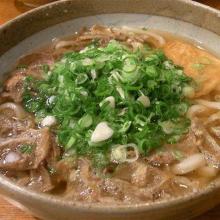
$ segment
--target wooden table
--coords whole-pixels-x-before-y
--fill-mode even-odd
[[[0,198],[0,220],[36,220],[36,218],[34,218],[15,207],[11,205],[7,202],[4,199]],[[7,21],[15,17],[23,12],[25,10],[21,9],[20,11],[14,7],[14,0],[0,0],[0,24],[2,24]],[[195,219],[196,220],[220,220],[220,206],[219,206],[214,209],[203,215]],[[211,6],[220,9],[220,0],[197,0],[200,2]]]

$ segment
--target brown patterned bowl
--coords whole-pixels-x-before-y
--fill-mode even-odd
[[[49,42],[52,38],[70,34],[77,30],[83,26],[89,26],[93,24],[122,25],[121,24],[140,26],[145,26],[166,31],[185,36],[198,41],[208,47],[216,53],[220,52],[220,11],[215,10],[210,8],[188,0],[64,0],[39,8],[27,13],[0,27],[0,75],[2,80],[14,64],[17,58],[26,53],[32,49]],[[132,205],[108,206],[103,206],[91,204],[85,204],[77,202],[64,201],[50,195],[33,192],[17,186],[6,178],[0,175],[0,193],[28,211],[34,215],[43,219],[52,220],[104,220],[117,220],[121,219],[126,220],[167,220],[171,219],[175,220],[188,219],[200,214],[220,203],[220,181],[216,181],[203,191],[188,196],[151,204]]]

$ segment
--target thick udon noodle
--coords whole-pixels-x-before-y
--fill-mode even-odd
[[[220,165],[220,60],[208,52],[174,36],[160,34],[156,32],[127,27],[117,28],[108,28],[95,26],[89,31],[85,29],[71,38],[55,41],[50,47],[27,56],[20,60],[20,64],[27,64],[29,68],[15,70],[5,84],[4,90],[1,94],[0,116],[1,120],[0,131],[1,142],[0,147],[0,167],[2,173],[13,180],[18,184],[37,191],[53,193],[66,199],[90,202],[99,202],[103,204],[132,203],[150,202],[177,197],[201,190],[218,177]],[[91,165],[90,160],[84,157],[63,159],[58,159],[62,154],[55,137],[48,128],[38,128],[35,123],[34,116],[24,111],[22,104],[23,80],[28,74],[40,78],[42,73],[39,67],[43,62],[51,66],[56,59],[66,52],[74,50],[79,51],[95,39],[99,39],[103,46],[113,39],[120,41],[134,49],[143,47],[143,43],[148,43],[154,47],[163,49],[166,55],[178,65],[183,66],[186,74],[200,83],[197,92],[187,91],[193,104],[187,114],[191,121],[191,126],[188,133],[178,143],[161,147],[159,151],[150,152],[148,156],[142,157],[134,162],[119,164],[113,172],[111,166],[103,170],[103,177],[96,174]],[[25,144],[36,144],[35,150],[29,154],[17,153],[18,145]],[[196,63],[202,64],[203,68],[198,70],[192,66]]]

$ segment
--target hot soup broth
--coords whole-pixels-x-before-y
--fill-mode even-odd
[[[183,196],[201,190],[218,177],[220,162],[220,60],[213,55],[189,42],[171,35],[153,31],[128,27],[104,27],[96,25],[89,29],[84,29],[70,38],[55,41],[49,46],[20,59],[16,68],[5,82],[0,98],[0,139],[0,165],[1,173],[20,185],[37,191],[50,193],[68,200],[107,204],[151,202]]]

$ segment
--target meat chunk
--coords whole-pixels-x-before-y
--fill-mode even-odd
[[[73,198],[81,201],[94,202],[95,202],[99,201],[100,195],[100,187],[101,179],[96,176],[91,170],[91,166],[90,162],[86,159],[79,159],[78,162],[78,167],[76,170],[72,170],[72,171],[69,176],[69,179],[66,192],[65,193],[65,198],[69,199],[73,199]]]
[[[147,186],[146,185],[146,180],[148,168],[146,164],[142,163],[139,163],[135,166],[137,166],[134,172],[132,173],[131,178],[131,183],[139,187]]]
[[[44,73],[42,65],[46,65],[51,66],[54,61],[54,60],[52,56],[49,52],[47,53],[35,53],[28,55],[27,55],[20,59],[18,65],[24,65],[25,67],[26,68],[15,70],[12,74],[12,75],[5,83],[5,87],[4,92],[1,96],[6,97],[12,100],[17,103],[21,102],[22,101],[22,97],[24,90],[24,81],[26,76],[33,76],[33,77],[38,79],[42,79]]]
[[[40,192],[47,192],[54,188],[55,184],[52,181],[52,179],[48,170],[42,165],[41,165],[36,169],[35,169],[28,171],[18,171],[14,172],[11,177],[15,179],[16,183],[20,186],[26,187],[33,190]]]
[[[117,166],[113,174],[113,177],[116,178],[130,182],[131,180],[131,174],[132,174],[134,169],[130,164],[126,163],[124,163],[117,165]]]
[[[0,129],[0,137],[2,137],[2,138],[15,136],[28,129],[34,127],[34,125],[31,120],[27,119],[20,120],[13,118],[7,118],[0,115],[0,122],[1,120]]]
[[[4,97],[6,97],[12,100],[17,103],[21,102],[22,100],[22,95],[24,91],[23,82],[24,84],[25,77],[25,73],[20,71],[16,73],[5,82],[5,92],[1,95]]]
[[[192,121],[191,130],[200,141],[199,145],[198,146],[199,149],[203,154],[207,162],[207,164],[211,164],[213,166],[217,168],[220,168],[220,149],[219,140],[214,138],[211,133],[209,133],[207,128],[205,126],[201,120],[195,117]]]
[[[48,170],[46,170],[44,166],[42,166],[42,165],[38,167],[38,169],[31,170],[30,172],[29,181],[27,185],[26,186],[30,189],[42,192],[46,192],[49,191],[54,188],[54,186],[51,180],[50,174],[49,174]]]
[[[25,131],[30,128],[34,128],[35,125],[33,117],[29,114],[25,112],[21,106],[17,104],[9,102],[0,105],[0,122],[1,120],[0,127],[0,138],[3,138],[15,136]]]
[[[52,50],[51,52],[50,49],[44,49],[44,51],[41,51],[29,54],[24,56],[19,59],[18,64],[18,65],[31,66],[31,67],[36,66],[42,66],[42,64],[52,65],[52,64],[54,61],[52,54]]]
[[[51,171],[53,174],[53,171],[56,172],[57,164],[61,156],[61,152],[60,147],[59,148],[55,140],[55,136],[51,135],[51,142],[50,146],[51,146],[48,154],[46,158],[47,166]],[[63,172],[62,168],[60,171]]]
[[[107,198],[111,197],[115,198],[115,201],[122,201],[126,203],[139,203],[145,201],[152,201],[154,198],[154,193],[161,191],[163,189],[163,185],[169,180],[170,176],[170,172],[164,172],[158,168],[150,166],[149,164],[139,161],[126,166],[129,168],[127,176],[131,176],[127,180],[120,178],[120,175],[119,171],[123,171],[121,169],[117,171],[117,177],[115,174],[113,177],[104,179],[102,182],[101,187],[102,191],[101,192],[101,202],[103,198]]]
[[[21,134],[16,137],[12,138],[1,139],[0,148],[0,168],[6,169],[19,170],[27,170],[34,169],[38,168],[39,164],[45,159],[48,154],[50,147],[50,137],[49,130],[46,128],[38,130],[30,129],[28,131]]]
[[[54,59],[52,55],[52,51],[49,50],[49,49],[47,50],[48,51],[29,54],[21,58],[19,61],[20,64],[23,65],[27,66],[25,73],[28,76],[32,76],[37,79],[42,79],[42,78],[44,74],[44,70],[43,66],[45,65],[52,66],[53,62],[54,64]]]
[[[76,158],[72,157],[65,157],[67,158],[62,159],[55,164],[55,168],[57,177],[57,181],[59,182],[64,181],[62,182],[67,182],[69,179],[70,174],[72,170],[76,170],[77,168],[77,163]]]
[[[115,178],[107,178],[105,179],[104,179],[101,185],[102,192],[101,192],[103,197],[112,197],[116,200],[114,201],[123,201],[127,203],[140,203],[141,201],[145,201],[150,200],[151,196],[150,194],[146,194],[141,192],[137,186],[135,186],[128,182]]]
[[[159,166],[157,167],[170,164],[174,162],[175,160],[175,158],[172,152],[168,150],[165,151],[157,152],[152,153],[147,159],[149,163],[153,166]]]
[[[202,96],[207,94],[214,90],[219,86],[220,80],[220,60],[205,51],[185,42],[175,40],[167,43],[163,48],[167,57],[172,60],[175,64],[183,67],[186,74],[194,79],[199,85],[199,89],[196,93],[196,97]]]

